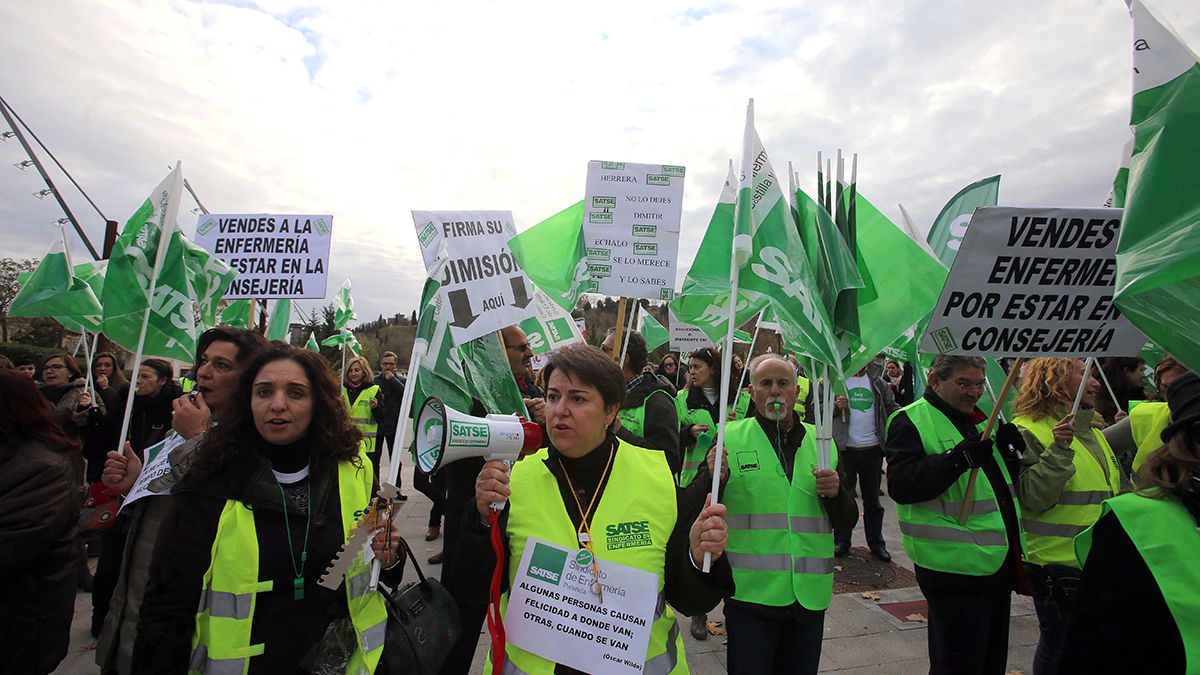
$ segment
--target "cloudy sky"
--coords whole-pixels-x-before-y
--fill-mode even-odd
[[[44,140],[109,218],[123,222],[177,159],[206,207],[216,212],[333,213],[336,219],[329,296],[346,276],[352,278],[361,319],[413,309],[424,272],[410,215],[411,209],[509,209],[521,230],[582,198],[588,159],[684,165],[688,168],[680,253],[684,271],[695,253],[724,178],[727,160],[738,155],[747,98],[756,99],[757,128],[777,170],[793,160],[809,176],[818,150],[859,152],[860,190],[898,222],[900,202],[923,228],[958,188],[981,177],[1002,173],[1000,202],[1011,205],[1098,205],[1106,195],[1128,131],[1132,28],[1122,0],[1010,0],[1000,3],[941,0],[872,0],[860,2],[406,2],[11,0],[0,4],[0,94]],[[40,178],[10,166],[25,158],[18,143],[0,144],[0,256],[40,256],[61,213],[52,199],[37,200]],[[1200,5],[1193,0],[1150,0],[1194,49],[1200,47]],[[104,234],[100,216],[55,171],[54,176],[96,245]],[[179,218],[189,236],[196,219],[187,200]]]

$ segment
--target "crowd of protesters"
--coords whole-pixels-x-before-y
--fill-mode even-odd
[[[761,354],[724,370],[721,351],[710,347],[651,360],[643,337],[629,332],[623,358],[614,358],[614,334],[599,348],[579,346],[557,352],[535,373],[529,338],[512,325],[500,333],[528,415],[548,432],[542,451],[511,466],[479,459],[454,462],[427,476],[416,470],[412,485],[433,502],[424,539],[443,543],[432,559],[460,612],[461,632],[440,672],[468,673],[486,613],[495,558],[486,518],[491,502],[502,502],[503,593],[525,541],[565,527],[590,535],[558,544],[600,548],[599,516],[646,518],[660,549],[635,563],[659,576],[665,604],[656,615],[646,661],[648,672],[674,672],[685,660],[674,613],[691,617],[690,634],[707,639],[709,614],[723,599],[731,673],[816,672],[836,557],[845,557],[861,511],[869,553],[883,564],[892,560],[882,533],[884,487],[896,507],[904,547],[927,603],[930,672],[1005,673],[1011,593],[1031,595],[1040,627],[1033,672],[1191,672],[1200,635],[1199,572],[1180,562],[1200,560],[1200,379],[1168,355],[1151,372],[1141,359],[1033,359],[1016,364],[1014,396],[991,438],[980,436],[993,403],[983,358],[939,356],[921,365],[878,357],[834,387],[830,456],[819,459],[814,397],[827,395],[791,355]],[[350,645],[336,667],[380,672],[386,610],[378,595],[329,590],[317,582],[363,506],[379,488],[382,453],[399,463],[408,450],[395,448],[406,381],[391,351],[374,364],[355,356],[338,375],[320,355],[266,340],[254,332],[221,327],[202,334],[185,394],[169,362],[148,357],[128,381],[115,354],[97,353],[89,378],[72,355],[56,352],[40,362],[0,360],[0,672],[50,673],[65,656],[77,590],[92,593],[91,631],[101,672],[309,672],[327,666],[329,640]],[[400,580],[403,547],[394,523],[372,540],[387,585]],[[512,672],[577,672],[511,646],[497,655]],[[361,589],[371,568],[358,564],[346,572],[346,588]],[[135,498],[130,494],[145,465],[163,467]],[[724,463],[717,467],[716,435],[722,417],[726,422]],[[717,471],[721,506],[705,499]],[[716,561],[709,573],[699,567],[706,552]],[[490,413],[476,400],[469,415]]]

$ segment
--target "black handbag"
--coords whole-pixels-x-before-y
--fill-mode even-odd
[[[436,675],[461,633],[460,615],[454,599],[438,580],[425,577],[407,542],[401,543],[420,581],[406,584],[389,593],[382,593],[387,608],[388,618],[385,642],[381,662],[390,674]]]

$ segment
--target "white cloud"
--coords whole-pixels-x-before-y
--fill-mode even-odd
[[[984,176],[1002,173],[1001,200],[1011,204],[1092,204],[1103,200],[1127,132],[1131,28],[1122,2],[1110,1],[967,3],[880,0],[832,7],[827,3],[467,3],[259,2],[47,1],[0,4],[0,92],[40,134],[111,218],[122,221],[177,158],[207,207],[220,211],[332,212],[337,216],[330,293],[350,275],[362,317],[412,310],[422,276],[409,209],[510,208],[524,228],[581,198],[589,158],[684,164],[688,170],[681,258],[694,255],[731,157],[737,156],[746,99],[755,96],[759,131],[779,170],[791,159],[809,182],[816,151],[842,148],[860,153],[860,189],[889,214],[902,202],[922,227],[960,186]],[[13,142],[0,147],[0,255],[41,255],[58,206],[29,196],[41,186],[34,172],[6,168],[23,155]],[[1200,45],[1200,12],[1190,0],[1161,0],[1155,6],[1193,46]],[[98,245],[103,226],[81,198],[71,197],[72,206]]]

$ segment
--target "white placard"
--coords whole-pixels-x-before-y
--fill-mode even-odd
[[[603,598],[593,594],[592,556],[586,549],[571,550],[529,536],[510,592],[504,622],[508,641],[520,648],[554,662],[592,673],[641,673],[645,662],[657,601],[657,575],[609,561],[599,561]]]
[[[411,211],[427,271],[440,264],[438,256],[444,241],[447,258],[438,279],[441,284],[440,295],[450,312],[449,325],[454,344],[460,344],[522,321],[533,314],[534,288],[506,243],[516,234],[511,211]]]
[[[1027,357],[1134,356],[1146,339],[1112,303],[1117,269],[1115,255],[1122,215],[1122,209],[1090,208],[1021,208],[996,206],[976,209],[923,339],[921,352],[966,355]]]
[[[669,310],[669,316],[670,350],[679,352],[683,354],[689,354],[693,351],[707,347],[711,347],[715,345],[702,330],[692,325],[684,323],[676,318],[673,312]]]
[[[147,462],[122,502],[120,509],[146,496],[170,494],[174,481],[159,480],[172,474],[172,467],[169,460],[170,452],[187,440],[175,432],[171,430],[162,441],[144,449],[143,454]]]
[[[194,241],[239,273],[223,297],[227,299],[285,299],[324,298],[326,294],[328,262],[333,222],[332,215],[244,214],[201,214],[198,219]]]
[[[681,166],[590,161],[588,167],[583,225],[589,275],[596,283],[596,293],[671,301],[675,282],[685,169]]]

